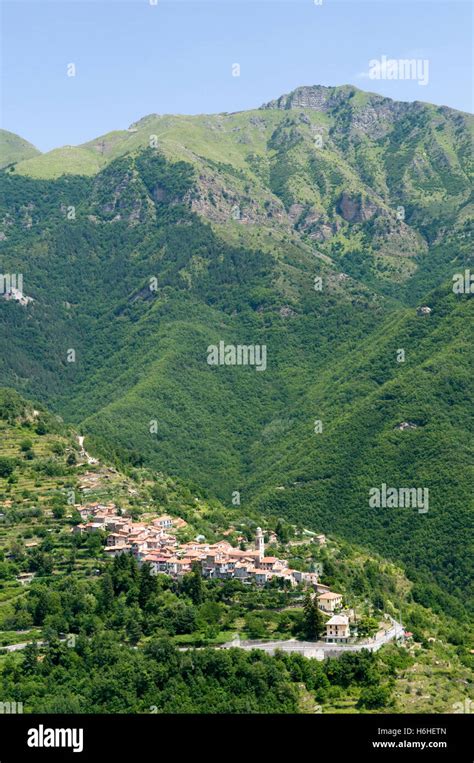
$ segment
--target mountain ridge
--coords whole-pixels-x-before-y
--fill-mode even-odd
[[[25,274],[25,294],[34,298],[26,307],[0,298],[0,368],[2,382],[43,400],[69,421],[83,427],[90,450],[123,460],[141,458],[173,475],[186,477],[227,501],[239,490],[244,500],[303,518],[308,525],[317,517],[348,536],[355,530],[360,540],[406,561],[412,555],[410,523],[416,522],[418,568],[413,573],[422,595],[449,608],[447,594],[461,601],[466,562],[462,547],[450,548],[442,529],[465,521],[469,414],[467,380],[471,348],[463,333],[473,307],[468,294],[454,295],[452,277],[471,266],[472,162],[466,119],[431,106],[411,108],[389,132],[383,109],[372,122],[362,117],[368,96],[355,94],[355,108],[345,103],[324,113],[309,109],[260,109],[228,115],[147,118],[137,132],[112,133],[82,149],[102,167],[91,175],[63,174],[67,157],[55,154],[59,176],[41,179],[8,170],[0,175],[0,255],[3,272]],[[372,515],[367,504],[368,489],[390,479],[397,485],[409,473],[414,486],[429,484],[434,492],[431,516]],[[268,347],[268,367],[263,375],[251,368],[209,367],[206,347],[221,342]],[[436,478],[445,473],[445,448],[452,450],[456,479],[446,478],[450,496]],[[313,434],[314,420],[326,420],[327,437]],[[308,483],[303,500],[287,483]],[[413,431],[395,430],[404,421],[417,425]],[[406,350],[406,365],[396,361],[399,348]],[[416,314],[422,304],[432,309],[425,315]],[[6,336],[15,335],[15,348]]]
[[[457,115],[468,119],[473,117],[467,112],[463,112],[448,106],[438,106],[422,101],[400,101],[375,93],[364,91],[352,85],[331,86],[315,85],[304,85],[295,88],[291,91],[267,102],[256,108],[232,112],[219,112],[211,114],[199,114],[193,115],[152,113],[144,116],[135,121],[126,129],[114,131],[97,137],[76,146],[63,146],[54,148],[39,157],[48,157],[47,162],[23,164],[19,169],[27,174],[32,171],[34,176],[51,176],[47,163],[53,163],[53,174],[57,172],[54,152],[71,152],[71,164],[67,167],[68,172],[80,171],[85,174],[93,174],[99,171],[103,165],[99,160],[94,164],[89,156],[83,155],[85,163],[81,168],[79,152],[104,143],[125,141],[126,144],[136,131],[153,120],[194,120],[236,117],[257,111],[307,109],[320,113],[327,113],[337,107],[348,105],[353,106],[363,114],[372,111],[374,107],[383,107],[385,116],[398,118],[404,114],[422,112],[428,108],[453,117]],[[358,126],[364,128],[363,121]],[[41,166],[46,167],[42,174]],[[20,136],[16,136],[19,140],[23,140]]]

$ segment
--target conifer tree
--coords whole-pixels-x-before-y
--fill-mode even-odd
[[[320,636],[323,630],[323,625],[322,616],[317,603],[317,596],[312,597],[310,592],[308,591],[305,598],[303,624],[303,630],[305,638],[309,640],[317,640]]]

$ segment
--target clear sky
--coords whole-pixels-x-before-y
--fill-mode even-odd
[[[136,0],[35,0],[2,2],[2,39],[1,104],[2,128],[18,133],[44,151],[60,145],[81,143],[114,129],[122,129],[149,113],[211,113],[254,108],[302,84],[332,85],[350,84],[401,100],[424,100],[472,112],[472,7],[468,0],[347,0],[323,0],[320,6],[313,0],[190,0]],[[415,81],[368,78],[369,62],[384,56],[394,59],[416,58],[429,60],[429,82],[424,86]],[[240,77],[232,76],[232,64],[240,64]],[[68,78],[67,65],[73,63],[77,74]]]

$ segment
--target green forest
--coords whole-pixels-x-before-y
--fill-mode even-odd
[[[232,495],[240,494],[238,515],[320,531],[398,566],[409,581],[415,633],[426,617],[452,637],[452,617],[460,625],[462,650],[472,617],[472,293],[453,291],[453,279],[472,268],[472,118],[460,111],[419,103],[400,103],[347,86],[339,88],[303,88],[259,109],[231,114],[185,117],[147,116],[129,130],[42,155],[16,135],[0,133],[5,160],[0,175],[0,274],[21,274],[27,305],[0,296],[0,408],[6,440],[0,454],[0,488],[17,502],[1,512],[21,517],[23,499],[28,511],[61,511],[60,502],[48,498],[35,507],[35,489],[65,490],[73,483],[78,434],[84,435],[86,449],[130,479],[156,481],[155,504],[165,484],[181,485],[170,506],[190,510],[190,494],[208,502],[220,518],[213,530],[237,514]],[[166,652],[176,664],[176,682],[195,670],[182,703],[198,708],[197,689],[206,659],[217,661],[215,687],[224,708],[293,712],[300,660],[292,657],[207,652],[204,606],[220,614],[213,630],[232,629],[239,602],[218,600],[218,591],[206,590],[206,602],[191,602],[186,591],[154,590],[159,606],[141,606],[137,580],[123,590],[104,571],[99,580],[86,580],[93,599],[71,614],[51,580],[19,599],[19,612],[31,629],[51,628],[48,655],[32,673],[18,657],[8,657],[1,680],[39,686],[32,708],[42,708],[54,700],[40,688],[82,683],[80,706],[106,707],[106,691],[89,678],[101,652],[111,672],[122,669],[126,653],[146,681],[127,680],[109,707],[169,710],[177,693],[160,687]],[[221,341],[235,345],[265,345],[268,368],[208,365],[206,348]],[[415,508],[371,508],[368,494],[382,485],[429,490],[429,512],[420,514]],[[261,673],[261,697],[233,693],[231,675]],[[354,681],[355,703],[362,686],[388,692],[391,671],[374,657],[375,682]],[[301,679],[310,693],[339,683],[317,664]],[[176,636],[202,641],[203,651],[192,655],[176,651]],[[80,657],[57,639],[72,628],[82,646]],[[32,608],[36,596],[57,602],[39,618]],[[119,594],[110,612],[103,608],[101,585]],[[262,616],[253,626],[255,634],[282,624]],[[38,421],[33,421],[14,391],[33,403]],[[288,637],[298,633],[298,618],[281,626]],[[93,646],[80,640],[88,630],[99,635]],[[7,436],[7,425],[20,426],[21,434]],[[134,650],[134,639],[147,641],[142,652]],[[344,579],[348,592],[356,594],[354,581]],[[370,584],[371,595],[391,598]],[[277,680],[278,690],[270,701],[271,680]],[[89,561],[95,549],[78,549]],[[15,493],[18,477],[26,496]],[[78,579],[78,598],[86,596]]]

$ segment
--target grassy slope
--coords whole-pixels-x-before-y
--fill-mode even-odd
[[[0,169],[19,162],[39,155],[40,153],[33,145],[19,136],[6,130],[0,130]]]
[[[14,170],[15,174],[23,175],[34,178],[51,179],[66,175],[94,175],[99,172],[104,163],[99,155],[80,147],[64,147],[55,149],[40,156],[26,159],[15,165]]]

